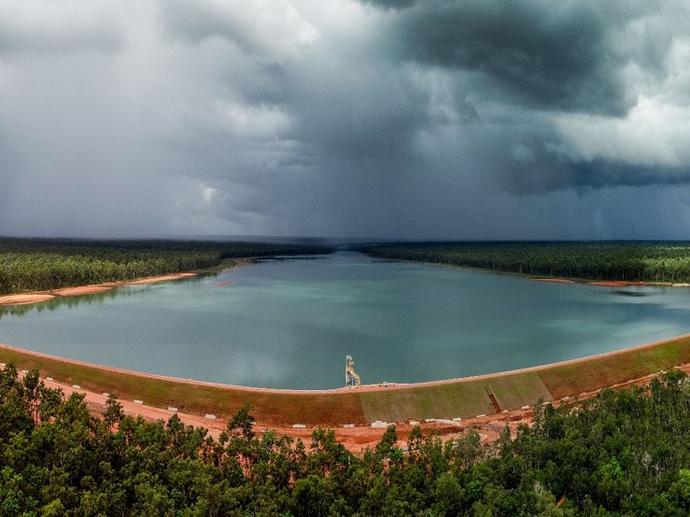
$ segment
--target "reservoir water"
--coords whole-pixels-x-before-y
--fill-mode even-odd
[[[352,354],[364,383],[424,381],[485,373],[531,366],[609,351],[690,332],[690,289],[649,287],[617,288],[542,283],[520,277],[408,262],[382,261],[356,253],[342,252],[327,256],[270,260],[195,279],[145,286],[127,286],[99,295],[57,299],[51,302],[16,308],[0,308],[0,342],[42,352],[97,363],[180,377],[254,386],[297,388],[330,388],[344,385],[344,355]]]

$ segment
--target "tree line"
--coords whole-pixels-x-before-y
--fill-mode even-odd
[[[60,391],[45,387],[34,370],[21,379],[11,364],[0,372],[0,515],[157,515],[282,515],[309,516],[330,515],[453,516],[688,515],[690,504],[690,389],[685,373],[674,371],[645,388],[614,392],[606,390],[597,398],[577,407],[538,406],[532,427],[521,426],[515,439],[506,431],[496,443],[484,446],[475,432],[444,443],[435,435],[424,435],[415,427],[402,449],[394,426],[389,427],[379,444],[360,455],[352,454],[336,441],[332,430],[314,430],[310,447],[272,432],[256,433],[248,407],[238,412],[218,439],[211,438],[204,429],[184,425],[177,416],[156,423],[123,415],[121,405],[111,396],[101,417],[91,415],[79,393],[65,399]]]
[[[365,246],[357,249],[376,257],[440,263],[522,274],[565,277],[598,280],[648,281],[663,282],[690,282],[690,242],[507,242],[473,243],[466,242],[440,243],[428,242]]]
[[[172,273],[201,270],[217,266],[225,259],[262,256],[330,253],[329,248],[315,244],[272,244],[241,242],[177,241],[164,240],[108,241],[57,239],[22,239],[0,238],[0,294],[5,294],[123,280]]]

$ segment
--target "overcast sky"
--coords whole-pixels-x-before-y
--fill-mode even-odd
[[[523,0],[519,2],[487,0],[1,0],[0,5],[0,235],[141,236],[225,234],[483,239],[690,238],[690,3],[686,0]]]

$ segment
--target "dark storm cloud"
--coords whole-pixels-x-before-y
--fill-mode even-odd
[[[655,12],[655,2],[602,2],[571,0],[556,3],[539,0],[519,2],[505,2],[498,0],[468,0],[464,1],[428,0],[400,11],[391,33],[400,56],[405,59],[484,74],[514,102],[540,109],[575,111],[619,116],[625,114],[636,100],[621,74],[623,67],[633,60],[643,67],[659,67],[658,57],[663,57],[670,41],[665,37],[654,41],[661,48],[647,48],[647,56],[632,55],[640,42],[626,40],[622,32],[630,24]],[[407,3],[399,2],[397,7],[405,7]]]
[[[474,102],[468,104],[476,112],[489,105],[491,115],[483,118],[492,129],[462,136],[475,141],[475,148],[486,154],[484,162],[504,188],[517,193],[542,192],[571,188],[601,188],[618,185],[680,184],[688,181],[686,154],[677,149],[674,157],[663,156],[662,145],[653,135],[645,144],[653,156],[636,163],[635,152],[622,141],[613,156],[587,156],[589,143],[578,137],[575,145],[562,132],[564,113],[584,114],[602,118],[589,120],[589,126],[610,125],[606,119],[627,119],[639,104],[641,95],[655,95],[677,72],[670,63],[671,51],[687,43],[688,8],[681,3],[564,1],[557,3],[535,0],[523,2],[426,0],[415,2],[364,2],[385,8],[396,7],[389,15],[383,38],[392,58],[424,68],[444,70]],[[630,125],[612,130],[635,132],[639,129]],[[580,123],[579,132],[585,136],[591,129]],[[456,100],[455,111],[461,116],[463,103]],[[575,152],[560,152],[568,147]],[[641,125],[649,122],[639,117]]]
[[[690,46],[687,2],[644,2],[449,0],[200,0],[195,2],[148,0],[37,1],[5,0],[0,11],[0,232],[99,235],[225,234],[240,233],[452,238],[644,237],[658,227],[675,237],[690,229],[690,200],[677,186],[690,184]]]

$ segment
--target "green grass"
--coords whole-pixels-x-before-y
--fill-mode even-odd
[[[618,353],[592,359],[587,361],[554,366],[540,371],[539,375],[554,398],[560,398],[583,392],[596,390],[601,387],[621,383],[682,364],[690,363],[690,337],[681,337],[650,348],[636,348],[622,351]]]
[[[486,390],[492,390],[503,409],[513,409],[536,403],[539,399],[551,400],[551,395],[537,374],[530,372],[516,374],[426,386],[387,391],[374,391],[362,393],[362,405],[367,421],[379,420],[397,422],[409,419],[470,417],[482,414],[491,414],[495,412]]]

